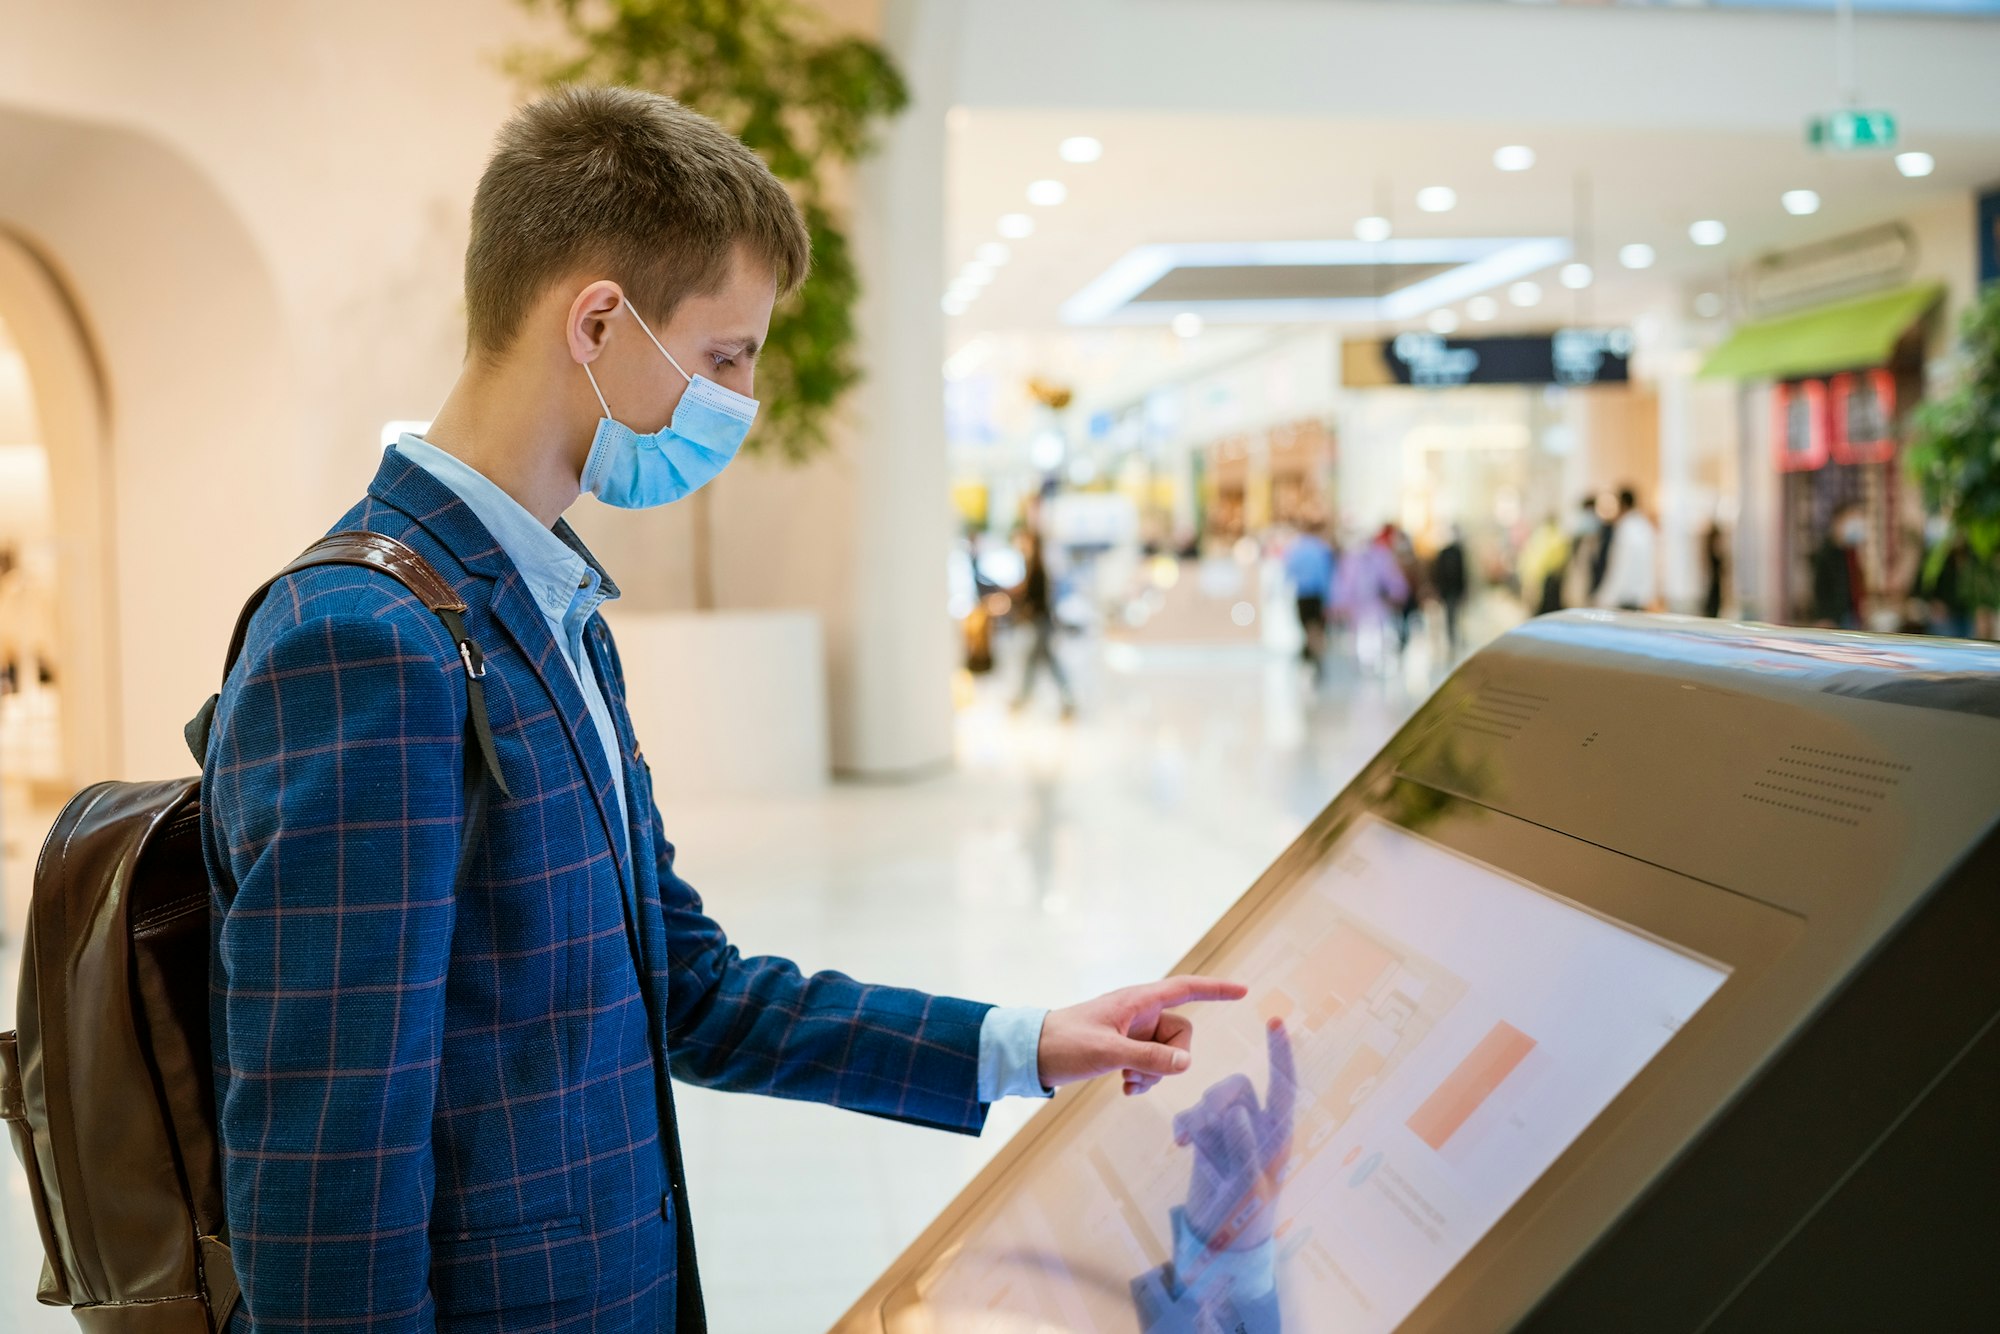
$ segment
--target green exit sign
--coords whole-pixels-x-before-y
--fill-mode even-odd
[[[1854,151],[1892,148],[1897,143],[1897,124],[1894,116],[1885,110],[1842,110],[1813,118],[1808,122],[1807,137],[1810,146],[1833,151]]]

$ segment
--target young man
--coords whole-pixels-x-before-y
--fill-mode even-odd
[[[205,766],[205,830],[214,890],[213,1043],[230,1238],[244,1296],[233,1329],[690,1331],[702,1325],[667,1075],[717,1088],[801,1098],[970,1134],[980,1130],[989,1101],[1123,1069],[1128,1094],[1185,1068],[1191,1028],[1170,1006],[1243,994],[1213,979],[1175,978],[1057,1011],[1004,1010],[741,956],[678,875],[627,711],[620,658],[596,609],[617,590],[559,516],[586,489],[614,506],[664,504],[698,487],[728,463],[754,415],[753,370],[776,300],[802,281],[810,256],[800,213],[760,160],[711,122],[655,95],[575,88],[528,105],[505,127],[474,201],[465,282],[470,344],[464,370],[427,435],[391,447],[365,497],[332,526],[387,533],[426,557],[464,602],[468,636],[485,650],[483,688],[502,777],[462,849],[468,661],[431,611],[384,574],[353,567],[312,567],[275,585],[225,686]]]

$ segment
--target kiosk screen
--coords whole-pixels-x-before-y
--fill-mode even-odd
[[[1232,935],[1202,969],[1248,982],[1249,1000],[1199,1010],[1192,1070],[1138,1099],[1094,1086],[1004,1184],[975,1205],[941,1259],[889,1301],[890,1329],[1095,1334],[1220,1329],[1259,1334],[1393,1330],[1724,982],[1728,971],[1375,817],[1359,819],[1319,865]]]

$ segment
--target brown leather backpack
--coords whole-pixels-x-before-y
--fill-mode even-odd
[[[84,1330],[133,1334],[221,1334],[240,1297],[228,1247],[209,1040],[210,888],[202,851],[198,777],[146,783],[102,782],[70,800],[46,839],[37,868],[21,969],[17,1031],[0,1034],[0,1109],[23,1164],[44,1253],[38,1300],[70,1307]],[[427,562],[401,543],[379,534],[347,531],[318,541],[253,594],[238,619],[225,669],[234,665],[252,616],[275,580],[308,566],[351,563],[395,577],[445,622],[467,667],[468,725],[478,745],[467,744],[467,840],[477,828],[488,780],[505,793],[484,708],[482,654],[463,628],[464,603]],[[186,730],[190,748],[201,763],[217,698],[212,696]]]

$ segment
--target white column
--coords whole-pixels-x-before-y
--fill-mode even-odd
[[[853,473],[855,486],[852,644],[832,679],[833,762],[837,771],[882,777],[918,774],[949,763],[952,747],[949,683],[954,660],[945,583],[950,536],[941,372],[945,321],[939,306],[944,268],[946,113],[953,94],[963,10],[956,0],[887,0],[881,36],[908,81],[912,104],[888,128],[858,172],[853,231],[863,290],[856,318],[867,378],[854,396]]]

